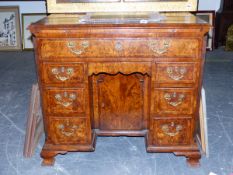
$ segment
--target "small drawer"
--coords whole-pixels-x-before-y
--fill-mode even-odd
[[[164,63],[160,63],[156,64],[156,76],[155,74],[156,83],[159,83],[160,85],[171,86],[180,86],[193,85],[196,81],[197,83],[198,65],[197,63],[168,63],[162,62]]]
[[[193,114],[196,104],[195,105],[194,94],[194,90],[189,88],[163,88],[158,88],[160,89],[155,89],[153,93],[152,104],[152,112],[157,114],[158,115],[175,114],[173,115],[184,114]]]
[[[82,118],[58,118],[50,117],[49,120],[48,139],[54,144],[83,144],[87,143],[88,138],[90,134],[90,132],[87,128],[87,123],[86,119]]]
[[[165,58],[197,58],[198,56],[198,40],[189,38],[184,39],[186,38],[181,39],[179,38],[171,37],[169,38],[154,38],[156,39],[150,38],[149,40],[145,41],[144,41],[146,46],[147,45],[149,50],[148,51],[150,56]]]
[[[82,83],[84,82],[84,77],[85,73],[84,64],[78,63],[64,63],[60,64],[58,63],[44,62],[43,61],[41,71],[42,69],[42,82],[48,84],[55,84],[62,85],[62,86],[71,84]]]
[[[198,50],[198,40],[189,38],[185,39],[181,39],[172,37],[170,38],[151,38],[149,39],[141,38],[112,39],[78,39],[73,38],[68,40],[54,39],[41,40],[41,59],[54,58],[52,59],[59,58],[63,59],[66,58],[95,58],[128,57],[159,57],[174,58],[178,57],[189,58],[197,58]]]
[[[153,119],[152,121],[150,130],[149,135],[152,139],[152,143],[159,146],[166,146],[185,145],[190,144],[191,138],[192,125],[191,124],[191,119]]]
[[[77,114],[84,114],[85,110],[85,106],[84,89],[80,88],[81,89],[48,89],[44,90],[44,103],[46,111],[48,114],[57,115],[55,114],[63,115],[68,116],[66,115],[72,114],[70,115]]]

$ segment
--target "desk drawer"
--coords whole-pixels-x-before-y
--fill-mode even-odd
[[[84,64],[78,63],[60,63],[62,64],[57,63],[46,62],[42,63],[42,82],[48,84],[53,84],[66,85],[79,83],[83,83],[84,81],[84,77],[85,73]]]
[[[48,89],[44,90],[44,102],[45,108],[47,112],[48,113],[52,115],[63,115],[65,116],[77,114],[84,114],[85,110],[85,106],[84,89],[80,88],[78,89]]]
[[[152,112],[160,116],[169,114],[172,115],[184,114],[189,115],[193,114],[196,105],[195,101],[194,90],[189,88],[159,88],[154,90],[153,94],[152,103]]]
[[[198,70],[198,64],[196,63],[174,63],[168,62],[170,63],[162,62],[156,64],[156,76],[155,74],[156,83],[160,85],[175,86],[181,86],[192,85],[197,82]]]
[[[60,39],[41,40],[41,55],[42,59],[51,58],[76,58],[74,57],[84,58],[93,57],[98,58],[116,57],[165,57],[169,58],[184,57],[196,58],[198,53],[198,39],[189,39],[167,38],[143,38],[141,39],[81,39],[58,40]]]
[[[152,122],[150,130],[150,132],[149,132],[152,137],[152,144],[160,146],[168,146],[185,145],[190,144],[191,136],[191,119],[155,119],[150,122]]]
[[[50,117],[49,119],[49,123],[48,138],[51,139],[52,143],[55,144],[83,144],[87,143],[88,137],[90,131],[88,130],[87,123],[86,119],[82,118],[58,118]]]

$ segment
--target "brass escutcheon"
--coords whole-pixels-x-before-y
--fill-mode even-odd
[[[118,42],[115,43],[115,50],[118,51],[118,52],[123,50],[123,48],[122,43],[118,41]]]

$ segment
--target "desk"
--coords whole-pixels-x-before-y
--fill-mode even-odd
[[[186,157],[189,164],[193,166],[197,165],[201,156],[196,139],[196,130],[199,118],[199,104],[206,44],[205,35],[209,30],[209,25],[189,14],[185,13],[178,15],[166,13],[166,17],[162,22],[143,24],[138,23],[118,24],[81,24],[77,22],[77,17],[68,16],[50,16],[30,26],[30,30],[34,35],[34,42],[39,84],[41,95],[46,139],[41,154],[44,165],[53,165],[56,154],[64,154],[69,151],[94,151],[96,136],[141,136],[145,138],[147,152],[172,152],[176,155]]]

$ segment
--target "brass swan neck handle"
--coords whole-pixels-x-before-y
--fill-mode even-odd
[[[67,46],[71,52],[77,55],[80,55],[85,52],[85,51],[89,46],[89,41],[83,40],[85,41],[81,41],[77,47],[77,43],[73,41],[69,41],[67,42]]]

